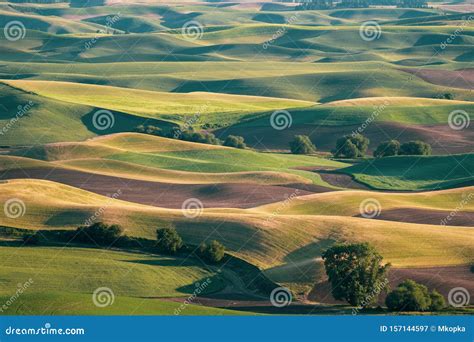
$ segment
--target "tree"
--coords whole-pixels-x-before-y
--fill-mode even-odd
[[[101,246],[109,246],[116,242],[121,236],[124,230],[118,225],[108,225],[102,222],[98,222],[89,226],[85,226],[77,228],[75,238],[78,241],[86,243],[94,243]]]
[[[398,285],[392,292],[387,295],[385,302],[389,310],[394,311],[422,311],[431,310],[435,311],[443,308],[446,306],[444,297],[435,290],[430,294],[427,287],[412,280],[409,279]]]
[[[354,306],[366,306],[371,303],[376,301],[380,292],[387,288],[388,281],[386,275],[388,269],[390,264],[382,265],[382,257],[372,246],[367,243],[354,244],[335,245],[324,252],[322,256],[328,277],[331,284],[333,297],[338,300],[345,300],[350,304]]]
[[[400,148],[400,142],[396,140],[392,140],[381,143],[373,153],[374,157],[378,158],[382,157],[393,156],[398,155]]]
[[[316,151],[316,147],[315,146],[311,141],[308,136],[300,135],[296,135],[293,140],[290,144],[290,149],[293,154],[310,154],[315,152]]]
[[[399,154],[402,155],[431,155],[432,150],[430,145],[424,142],[420,141],[411,141],[401,145]]]
[[[180,139],[182,140],[208,144],[219,145],[222,143],[220,139],[216,138],[214,134],[205,132],[184,131],[186,132],[182,132]]]
[[[202,243],[199,248],[199,253],[202,258],[211,263],[217,263],[222,260],[225,254],[225,248],[222,244],[215,240],[212,240],[209,245]]]
[[[430,295],[431,301],[430,310],[433,311],[438,311],[443,309],[446,307],[446,303],[445,299],[438,291],[434,290],[433,290]]]
[[[141,133],[152,135],[161,136],[163,135],[161,128],[151,125],[140,125],[135,128],[135,130],[136,132]]]
[[[245,149],[246,147],[246,145],[244,141],[244,138],[240,136],[229,135],[224,142],[224,146],[232,147],[236,148]]]
[[[177,252],[183,245],[182,239],[174,228],[162,228],[156,230],[157,238],[157,246],[160,252],[169,254],[173,254]]]
[[[351,135],[347,135],[342,137],[338,139],[336,143],[336,148],[334,152],[335,157],[346,158],[353,158],[364,157],[368,148],[369,143],[369,139],[364,136],[360,134],[355,134]]]

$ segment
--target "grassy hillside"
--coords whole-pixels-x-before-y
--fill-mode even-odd
[[[204,122],[216,122],[218,118],[207,119],[208,115],[218,116],[220,124],[224,126],[229,121],[237,121],[242,115],[265,111],[305,107],[315,104],[310,102],[262,97],[246,96],[238,96],[206,93],[174,94],[144,91],[103,86],[96,86],[80,84],[56,82],[30,81],[4,81],[5,83],[39,95],[60,101],[109,109],[152,118],[161,118],[184,123],[186,118],[196,115]]]
[[[134,133],[123,133],[98,138],[81,143],[66,143],[52,144],[19,150],[13,153],[19,156],[48,161],[56,161],[65,166],[100,173],[104,172],[115,175],[122,175],[131,174],[139,170],[135,177],[146,176],[151,176],[157,180],[161,177],[166,178],[182,178],[178,183],[194,182],[199,183],[218,183],[220,179],[229,182],[242,182],[246,180],[252,183],[263,178],[270,177],[263,183],[283,181],[279,184],[307,182],[321,183],[320,177],[316,174],[308,171],[296,170],[297,167],[309,166],[314,167],[344,167],[348,164],[314,156],[306,156],[287,154],[269,154],[261,153],[250,150],[242,150],[220,146],[194,143]],[[23,165],[24,160],[11,160],[16,163]],[[25,166],[31,162],[27,160]]]
[[[470,262],[471,257],[468,251],[473,238],[470,230],[463,227],[450,227],[449,229],[439,226],[393,222],[341,216],[299,215],[280,215],[278,210],[275,215],[248,210],[226,209],[205,209],[203,215],[197,219],[186,219],[180,210],[160,209],[111,199],[52,182],[18,180],[0,184],[1,195],[0,202],[14,196],[24,200],[26,207],[25,215],[15,219],[4,217],[0,218],[0,224],[7,226],[45,228],[51,229],[68,227],[73,228],[82,223],[102,206],[106,208],[101,219],[107,222],[123,224],[126,234],[153,238],[155,226],[172,222],[187,243],[198,244],[207,239],[217,239],[224,243],[230,252],[264,269],[270,267],[319,257],[323,249],[336,242],[346,242],[367,241],[373,243],[386,259],[398,267],[407,266],[427,266],[464,264]]]
[[[324,215],[347,216],[359,216],[361,212],[360,206],[363,201],[369,198],[380,203],[380,211],[388,211],[393,209],[414,208],[428,211],[433,210],[438,210],[443,211],[447,217],[451,211],[456,209],[467,197],[474,187],[465,187],[467,188],[454,189],[441,191],[420,193],[413,194],[358,191],[331,192],[300,197],[295,199],[281,210],[281,214],[296,215]],[[270,213],[283,204],[276,203],[257,208],[256,210]],[[468,202],[462,206],[462,211],[474,211],[474,204]]]
[[[181,315],[242,315],[245,313],[240,313],[236,311],[200,306],[192,304],[186,306],[185,310],[181,310],[182,304],[158,299],[148,299],[119,296],[114,299],[113,305],[98,309],[91,300],[91,294],[72,293],[61,290],[56,291],[40,292],[34,292],[28,291],[22,295],[20,299],[14,302],[4,314],[8,315],[12,314],[17,315],[123,315],[174,315],[177,309]],[[5,302],[11,297],[11,292],[7,295],[3,295],[0,299]],[[247,311],[245,315],[251,315]]]
[[[0,252],[3,261],[1,267],[2,274],[8,274],[0,290],[0,295],[7,295],[13,286],[30,278],[34,279],[34,292],[60,291],[64,288],[73,293],[92,293],[97,287],[108,286],[117,296],[140,297],[164,297],[187,296],[192,293],[194,283],[203,281],[203,279],[213,278],[206,291],[212,292],[221,289],[224,285],[223,280],[219,278],[215,272],[202,268],[197,262],[174,257],[168,257],[83,248],[39,247],[0,247]],[[24,266],[20,269],[15,269],[19,263]],[[81,265],[80,269],[75,265]]]
[[[372,187],[377,189],[420,190],[428,190],[441,189],[458,186],[474,185],[474,177],[471,170],[474,168],[474,154],[462,154],[460,155],[434,156],[400,156],[369,160],[341,170],[343,172],[352,175],[355,179]]]
[[[206,281],[206,287],[201,291],[205,294],[217,291],[225,287],[225,280],[212,270],[204,268],[195,261],[177,257],[166,257],[88,248],[32,247],[7,247],[8,243],[0,248],[3,262],[0,269],[4,277],[0,290],[0,298],[10,301],[17,285],[32,281],[20,296],[1,314],[6,315],[68,315],[72,314],[95,315],[161,315],[173,315],[182,304],[159,300],[164,297],[187,297],[191,295],[200,282]],[[99,308],[93,303],[93,292],[100,287],[107,287],[112,291],[114,298],[110,306]],[[182,315],[209,314],[221,315],[232,313],[229,311],[202,307],[195,305],[190,305],[180,310]]]

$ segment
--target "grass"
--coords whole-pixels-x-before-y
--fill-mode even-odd
[[[474,177],[471,170],[474,168],[474,154],[468,154],[437,156],[400,156],[369,160],[341,170],[339,171],[352,175],[358,181],[377,189],[392,190],[430,190],[443,189],[457,186],[474,184]]]
[[[161,118],[184,123],[183,119],[179,120],[179,115],[186,117],[196,115],[204,117],[214,114],[218,114],[222,125],[227,124],[226,116],[235,116],[239,117],[244,114],[280,109],[309,106],[315,103],[293,100],[262,97],[203,93],[181,94],[175,94],[128,89],[114,87],[89,85],[63,82],[35,81],[22,81],[4,81],[5,83],[55,100],[96,107],[104,108],[157,119]]]
[[[0,303],[13,303],[2,310],[1,315],[165,315],[173,315],[177,309],[182,315],[212,315],[235,314],[230,311],[199,306],[191,304],[182,308],[181,304],[162,300],[166,297],[187,297],[191,295],[198,284],[207,281],[209,285],[201,290],[204,294],[219,291],[226,283],[218,274],[209,269],[205,269],[196,260],[179,257],[170,257],[87,248],[57,247],[9,247],[2,244],[0,254],[2,258],[1,272],[5,275],[0,288]],[[107,287],[113,292],[114,300],[110,306],[99,308],[93,302],[93,292],[100,287]],[[25,290],[21,295],[11,300],[20,286]]]
[[[448,215],[465,201],[472,188],[467,188],[463,188],[432,192],[408,194],[406,193],[391,193],[358,191],[354,190],[339,192],[331,192],[306,196],[294,199],[282,209],[280,209],[281,214],[294,215],[320,215],[353,216],[360,215],[359,205],[368,198],[376,200],[380,203],[381,209],[383,211],[394,209],[412,208],[417,209],[443,211]],[[271,213],[281,207],[282,203],[273,203],[257,209],[265,212]],[[467,202],[462,207],[462,211],[474,211],[474,204]]]
[[[5,276],[0,291],[0,295],[7,295],[12,288],[30,278],[34,280],[34,291],[40,292],[68,290],[69,292],[86,293],[92,293],[97,287],[106,286],[112,289],[116,295],[120,295],[132,297],[164,297],[187,296],[192,294],[194,284],[208,278],[213,278],[206,291],[211,292],[219,290],[224,286],[224,282],[215,272],[205,269],[195,260],[181,258],[102,250],[87,248],[33,247],[8,247],[2,246],[0,250],[2,260],[1,271]]]
[[[472,235],[469,229],[462,227],[444,227],[421,224],[410,224],[341,216],[309,215],[284,215],[284,207],[274,211],[270,214],[261,210],[213,209],[205,209],[203,215],[197,219],[186,219],[179,210],[162,209],[115,200],[56,183],[44,181],[15,180],[0,185],[0,203],[13,197],[22,199],[25,203],[26,211],[24,216],[14,219],[0,217],[0,225],[24,228],[37,228],[54,229],[75,228],[100,208],[105,207],[101,219],[106,222],[121,224],[126,230],[126,234],[151,238],[154,234],[154,227],[164,224],[174,224],[187,243],[197,245],[205,239],[217,239],[225,245],[229,252],[264,269],[284,264],[297,262],[318,257],[324,249],[336,242],[370,242],[381,252],[385,259],[398,267],[433,266],[441,266],[465,264],[471,262],[471,255],[467,252],[472,242]],[[366,193],[370,198],[373,193]]]
[[[160,180],[160,171],[164,178],[172,179],[183,177],[181,182],[193,182],[198,178],[197,183],[202,183],[205,176],[209,180],[205,182],[233,181],[240,182],[246,180],[260,180],[269,175],[268,182],[281,182],[285,184],[292,182],[311,182],[322,184],[320,177],[316,174],[308,171],[296,170],[297,167],[308,166],[333,167],[343,167],[347,164],[319,157],[271,153],[261,153],[250,150],[244,150],[212,145],[194,143],[134,133],[123,133],[99,138],[80,143],[66,143],[46,145],[14,152],[20,156],[50,161],[59,161],[62,166],[101,173],[105,171],[114,175],[127,175],[139,170],[139,174]],[[90,156],[94,156],[97,160],[91,160]]]
[[[98,308],[92,301],[92,294],[71,293],[64,290],[41,292],[37,292],[33,290],[28,290],[5,311],[3,315],[99,315],[173,315],[178,312],[182,315],[249,315],[253,314],[249,312],[242,313],[238,311],[234,311],[191,304],[182,309],[182,304],[158,299],[142,298],[136,298],[124,296],[116,296],[112,305],[102,308]],[[0,296],[1,303],[8,301],[11,296]],[[10,294],[14,295],[14,291]]]

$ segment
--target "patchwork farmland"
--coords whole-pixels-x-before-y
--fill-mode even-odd
[[[408,278],[442,294],[447,304],[442,308],[416,311],[472,314],[474,221],[474,29],[474,8],[468,1],[432,2],[419,8],[375,6],[314,8],[296,3],[267,1],[127,1],[77,6],[73,2],[0,1],[0,314],[5,315],[178,315],[351,314],[355,306],[336,295],[327,271],[325,252],[336,246],[371,245],[390,267],[385,278],[390,287],[377,292],[377,299],[357,313],[387,314],[393,311],[384,303],[388,293]],[[453,289],[462,288],[468,299],[453,305]]]

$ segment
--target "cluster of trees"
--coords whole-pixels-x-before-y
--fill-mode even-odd
[[[237,148],[244,149],[248,146],[246,146],[244,138],[240,136],[230,135],[223,141],[217,138],[214,134],[206,132],[201,132],[195,131],[191,129],[183,130],[177,127],[173,127],[169,132],[165,133],[161,128],[151,125],[140,125],[135,128],[135,132],[165,137],[173,139],[177,139],[186,141],[202,143],[216,145],[222,145]]]
[[[382,264],[382,257],[373,246],[366,243],[335,245],[324,252],[322,256],[329,281],[331,285],[333,297],[338,300],[343,300],[354,306],[365,308],[377,303],[380,292],[389,292],[389,285],[387,274],[390,264]],[[412,280],[405,280],[386,296],[385,303],[390,311],[437,311],[447,307],[444,297],[435,290],[429,292],[427,287]]]
[[[378,158],[390,156],[403,155],[431,155],[432,150],[430,145],[424,142],[420,141],[410,141],[402,144],[397,140],[392,140],[381,143],[373,153],[374,157]]]
[[[240,136],[228,135],[224,141],[216,138],[214,134],[206,132],[199,132],[191,130],[182,131],[181,129],[175,127],[165,134],[161,128],[151,125],[141,125],[136,127],[135,131],[141,133],[194,142],[217,145],[222,145],[235,148],[243,149],[247,148],[244,138]],[[375,158],[400,155],[431,155],[432,151],[430,144],[418,140],[410,141],[402,144],[397,140],[390,140],[380,144],[373,153]],[[344,135],[336,141],[336,147],[332,152],[335,158],[364,158],[366,155],[370,140],[362,134]],[[304,135],[296,135],[289,145],[292,154],[311,154],[316,153],[317,149],[308,136]]]
[[[88,226],[82,226],[72,231],[62,231],[54,233],[54,240],[69,242],[81,243],[103,247],[109,247],[116,246],[120,247],[129,246],[140,246],[143,244],[137,242],[133,243],[134,238],[124,235],[124,231],[120,225],[109,225],[102,222],[98,222]],[[176,230],[177,229],[171,228],[161,228],[156,230],[156,243],[150,241],[152,248],[163,254],[175,254],[185,248],[183,240]],[[225,257],[225,248],[220,242],[213,240],[208,244],[204,243],[199,246],[197,253],[200,257],[209,263],[218,263]],[[27,234],[23,236],[24,245],[37,245],[41,243],[42,239],[39,233]]]
[[[174,228],[161,228],[156,231],[157,237],[157,246],[158,250],[162,253],[169,254],[174,254],[184,247],[182,238]],[[222,260],[225,255],[225,247],[221,243],[216,240],[212,240],[209,244],[203,243],[199,246],[197,253],[200,257],[209,263],[218,263]]]
[[[88,226],[81,226],[72,231],[57,231],[53,239],[62,241],[97,245],[103,247],[109,247],[115,245],[125,237],[123,234],[123,229],[118,225],[108,225],[102,222],[98,222]],[[26,245],[39,245],[42,241],[42,236],[37,232],[30,234],[23,235],[23,240]]]
[[[369,139],[361,134],[355,134],[351,135],[346,135],[340,138],[336,142],[336,147],[334,151],[333,150],[333,155],[338,158],[360,158],[365,156],[369,145]]]
[[[374,157],[378,158],[383,157],[401,155],[431,155],[432,150],[430,145],[422,141],[411,141],[401,144],[396,140],[392,140],[381,143],[373,153]],[[365,157],[370,142],[369,139],[361,134],[344,135],[336,141],[336,147],[332,152],[335,158],[361,158]],[[316,152],[316,146],[313,144],[308,136],[300,135],[296,135],[290,143],[290,149],[293,154],[311,154]]]

